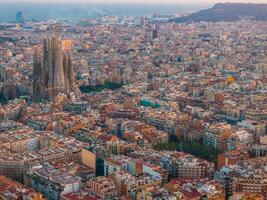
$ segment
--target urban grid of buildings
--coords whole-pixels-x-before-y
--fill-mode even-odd
[[[100,20],[89,19],[70,26],[66,21],[57,23],[24,21],[21,13],[17,13],[18,23],[3,24],[0,33],[0,86],[1,90],[0,121],[0,199],[47,200],[194,200],[249,200],[267,200],[267,22],[245,20],[234,22],[207,22],[180,24],[164,22],[165,16],[156,15],[150,18],[103,16]]]

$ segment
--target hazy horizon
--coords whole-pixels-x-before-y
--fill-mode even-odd
[[[120,0],[7,0],[0,0],[0,22],[14,22],[16,13],[19,9],[23,11],[23,15],[26,20],[30,20],[35,19],[40,20],[57,19],[55,20],[70,19],[81,19],[95,17],[100,13],[103,13],[107,15],[116,15],[121,16],[125,15],[142,16],[150,15],[154,13],[169,14],[175,14],[187,12],[195,12],[212,7],[216,3],[232,2],[253,3],[267,3],[267,0],[199,0],[195,4],[196,0]]]
[[[196,0],[144,0],[127,0],[127,2],[124,1],[126,0],[7,0],[0,0],[0,3],[51,3],[78,3],[99,4],[186,4],[199,5],[204,4],[209,5],[207,4],[224,3],[228,2],[237,3],[267,3],[267,0],[199,0],[196,4]]]
[[[16,3],[14,1],[10,2],[2,2],[0,8],[0,22],[10,22],[15,21],[15,15],[18,10],[22,10],[25,19],[27,20],[36,19],[40,20],[55,19],[59,20],[66,19],[72,19],[70,20],[89,18],[98,16],[99,13],[109,15],[114,15],[121,16],[125,15],[140,16],[149,15],[155,13],[162,13],[166,14],[184,12],[192,12],[209,7],[211,5],[206,5],[179,3],[174,5],[172,4],[166,4],[162,5],[156,4],[147,4],[147,5],[135,3],[130,6],[126,3],[118,3],[106,2],[108,3],[100,2],[94,3],[90,1],[83,2],[85,1],[63,3],[62,1],[50,2],[40,2],[31,3],[23,1]]]

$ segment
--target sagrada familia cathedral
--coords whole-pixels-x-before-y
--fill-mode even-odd
[[[34,65],[33,76],[33,95],[34,101],[53,100],[60,93],[69,94],[77,89],[71,55],[70,54],[69,50],[65,50],[62,46],[62,42],[61,38],[54,34],[52,36],[43,40],[43,47],[35,50],[33,65]]]

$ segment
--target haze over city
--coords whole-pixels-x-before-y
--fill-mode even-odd
[[[157,3],[164,4],[169,3],[178,4],[183,3],[181,4],[188,3],[200,4],[215,3],[223,3],[227,2],[244,3],[266,3],[266,0],[221,0],[223,1],[217,0],[197,0],[199,1],[191,0],[164,0],[166,1],[160,0],[148,0],[144,1],[138,0],[126,0],[128,1],[122,0],[59,0],[55,1],[51,0],[8,0],[0,0],[0,2],[8,3],[13,2],[29,2],[33,3],[44,2],[48,3],[52,2],[53,3],[67,2],[80,3],[78,2],[87,3],[125,3],[123,4],[132,3]]]

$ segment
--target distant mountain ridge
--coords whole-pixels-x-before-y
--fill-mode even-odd
[[[267,21],[267,4],[263,4],[243,3],[217,3],[219,4],[215,4],[212,8],[199,11],[199,12],[188,15],[190,16],[185,16],[177,18],[174,18],[169,21],[174,22],[181,23],[184,22],[193,22],[208,21],[212,22],[227,21],[238,21],[243,19],[247,19],[263,21]]]

